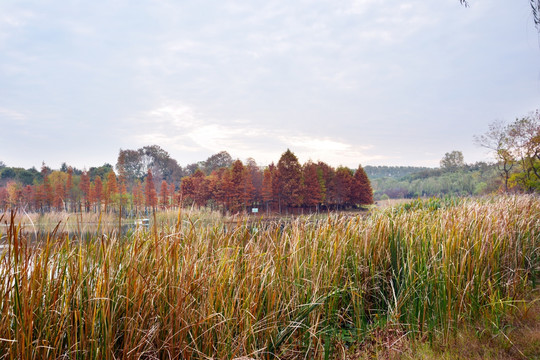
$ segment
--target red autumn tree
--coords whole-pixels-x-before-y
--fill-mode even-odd
[[[153,177],[151,169],[148,169],[147,176],[145,180],[145,194],[146,206],[152,208],[154,211],[157,204],[157,193],[154,184]]]
[[[175,194],[176,188],[174,183],[170,183],[172,184],[169,184],[169,191],[168,189],[169,201],[170,205],[174,207],[175,205],[176,207],[175,200]]]
[[[192,175],[192,179],[194,191],[194,198],[195,204],[199,207],[206,205],[211,196],[209,189],[209,182],[206,178],[205,174],[201,169],[197,169],[195,173]]]
[[[231,177],[230,202],[230,210],[234,212],[239,212],[245,203],[245,198],[244,194],[245,190],[245,170],[243,165],[240,160],[236,160],[232,165],[231,170]]]
[[[162,181],[160,189],[160,203],[161,207],[165,209],[168,208],[169,204],[169,187],[166,181],[167,180],[162,180]]]
[[[47,210],[50,210],[51,207],[53,202],[54,196],[51,184],[49,178],[49,169],[43,163],[42,167],[41,172],[43,179],[43,203]]]
[[[303,167],[303,185],[302,192],[303,204],[308,207],[318,207],[322,200],[321,184],[320,184],[317,171],[317,165],[311,162],[307,162]]]
[[[65,189],[64,185],[60,182],[57,182],[55,187],[54,198],[54,202],[53,204],[57,211],[65,210],[64,209],[64,202],[66,195]]]
[[[352,171],[345,167],[339,167],[336,171],[335,175],[332,182],[332,187],[331,200],[333,204],[337,205],[338,209],[343,206],[345,206],[350,203],[351,187],[353,178]]]
[[[256,201],[256,192],[255,187],[253,183],[253,178],[252,173],[248,167],[244,167],[243,184],[242,200],[242,204],[244,208],[250,205]]]
[[[80,187],[81,191],[83,192],[84,198],[84,207],[86,211],[89,211],[90,205],[90,178],[86,170],[81,174]]]
[[[111,170],[107,175],[107,179],[106,190],[104,198],[105,202],[105,207],[106,211],[109,211],[112,206],[114,205],[118,191],[117,181],[116,176],[116,174]]]
[[[265,169],[263,173],[262,192],[262,198],[266,205],[266,209],[268,213],[270,206],[271,208],[271,203],[273,200],[273,191],[272,180],[273,176],[272,171],[275,167],[272,166]]]
[[[194,202],[195,194],[195,189],[193,181],[193,179],[190,175],[186,177],[182,178],[181,185],[181,192],[183,200],[187,203],[189,203]]]
[[[23,193],[23,200],[24,206],[28,206],[30,207],[32,206],[32,202],[34,195],[34,188],[30,185],[28,185],[24,188]]]
[[[353,203],[362,205],[367,204],[373,204],[373,191],[368,177],[365,171],[360,164],[354,175],[351,192],[352,198]]]
[[[321,186],[322,198],[322,202],[329,206],[330,203],[330,198],[332,198],[332,185],[333,179],[335,175],[335,171],[332,167],[325,163],[321,161],[317,162],[318,171],[318,175],[320,180]]]
[[[215,192],[218,203],[222,205],[224,214],[229,209],[230,205],[230,200],[232,192],[233,184],[232,185],[231,169],[227,169],[223,168],[224,169],[218,170],[219,180],[217,184]]]
[[[4,187],[0,187],[0,209],[6,209],[9,203],[9,195],[7,189]]]
[[[137,211],[143,206],[144,206],[144,196],[143,194],[142,185],[139,179],[136,179],[133,186],[132,191],[133,204],[135,208],[136,212]]]
[[[66,191],[66,198],[68,201],[69,205],[68,210],[74,211],[75,198],[75,194],[73,182],[73,169],[70,165],[67,170]]]
[[[45,196],[44,193],[44,185],[42,184],[37,184],[39,185],[35,185],[34,191],[33,202],[35,211],[36,210],[43,211],[44,209]]]
[[[287,207],[292,207],[300,205],[301,195],[301,167],[297,158],[288,148],[285,153],[283,153],[277,165],[278,188],[280,199]]]

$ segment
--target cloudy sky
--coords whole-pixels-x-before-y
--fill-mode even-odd
[[[269,164],[289,147],[301,160],[323,160],[332,165],[409,165],[436,166],[447,151],[463,150],[466,162],[490,159],[487,153],[473,144],[473,135],[485,132],[489,123],[495,120],[511,121],[540,107],[540,41],[532,20],[528,0],[470,0],[470,8],[461,7],[458,0],[247,0],[217,1],[199,0],[0,1],[0,160],[10,166],[40,167],[42,161],[56,169],[63,161],[80,168],[115,163],[119,150],[158,144],[183,166],[224,150],[242,161],[251,156],[261,165]]]

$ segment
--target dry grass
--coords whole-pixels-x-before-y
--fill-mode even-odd
[[[355,348],[376,356],[394,356],[391,350],[419,340],[449,344],[462,324],[476,324],[481,320],[496,329],[504,329],[505,318],[521,299],[527,298],[540,269],[539,238],[540,201],[531,195],[478,200],[445,201],[433,200],[376,211],[367,217],[299,218],[286,225],[235,218],[236,225],[225,227],[217,214],[174,213],[179,222],[167,221],[147,231],[140,229],[128,236],[119,237],[113,232],[97,234],[88,241],[57,231],[50,234],[45,242],[37,246],[29,244],[25,233],[12,218],[4,236],[10,244],[0,255],[0,359],[53,359],[64,358],[93,359],[231,359],[237,357],[293,359],[298,358],[321,359],[344,358]]]

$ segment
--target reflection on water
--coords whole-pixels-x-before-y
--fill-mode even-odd
[[[119,236],[128,236],[138,230],[147,230],[151,227],[148,219],[141,219],[128,223],[117,224],[109,223],[86,223],[75,225],[71,225],[30,224],[17,224],[16,227],[20,228],[19,237],[27,243],[32,244],[38,244],[46,241],[53,234],[63,237],[67,237],[72,240],[89,240],[94,239],[98,236],[105,234]],[[7,233],[10,225],[6,223],[0,225],[0,250],[7,248]]]

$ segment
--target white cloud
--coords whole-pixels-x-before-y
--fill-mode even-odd
[[[28,117],[28,115],[22,112],[8,108],[0,107],[0,122],[4,122],[7,124],[8,122],[15,121],[19,124],[26,121]]]
[[[142,118],[149,123],[155,124],[164,125],[168,128],[172,127],[172,130],[180,130],[189,129],[202,125],[201,115],[196,113],[194,109],[187,105],[179,104],[166,103],[158,107],[145,113]]]
[[[317,161],[321,160],[334,166],[341,165],[352,167],[356,167],[361,163],[365,164],[368,161],[385,159],[385,156],[379,155],[373,155],[368,152],[372,149],[374,149],[374,145],[362,145],[352,144],[344,140],[325,137],[321,137],[305,135],[303,136],[281,136],[282,140],[299,158],[303,162],[308,160]]]
[[[345,140],[328,136],[320,137],[308,129],[302,134],[290,136],[288,129],[277,129],[271,124],[264,125],[245,119],[225,122],[221,119],[213,119],[206,116],[192,107],[184,104],[169,102],[165,105],[159,106],[152,110],[144,112],[131,120],[131,141],[140,146],[156,144],[161,146],[174,155],[187,152],[195,154],[212,154],[224,150],[228,151],[233,157],[244,159],[251,157],[261,164],[267,164],[278,161],[281,154],[289,147],[304,162],[310,159],[314,161],[321,160],[335,166],[340,164],[351,167],[355,167],[368,161],[384,159],[383,156],[370,154],[375,148],[371,145],[358,145],[349,143]]]

